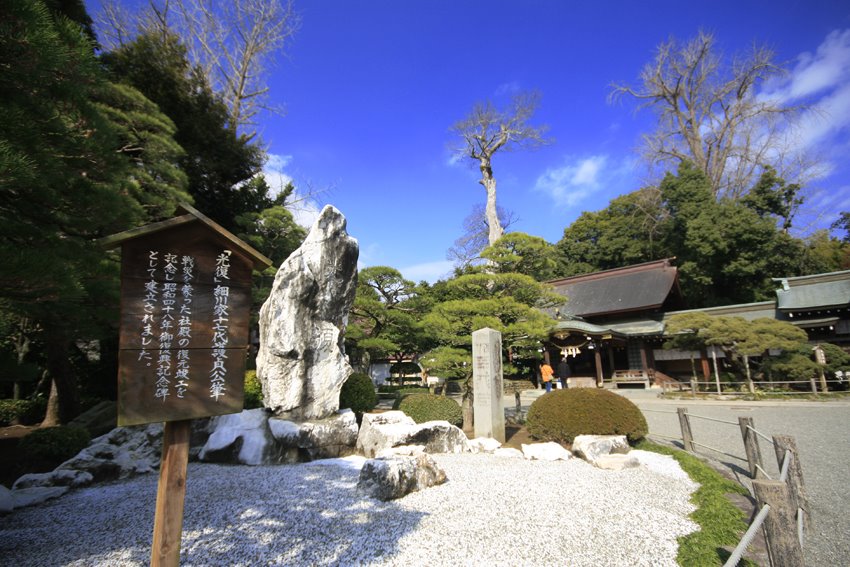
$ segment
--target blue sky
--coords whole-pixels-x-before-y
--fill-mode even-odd
[[[805,122],[800,141],[823,160],[826,173],[809,185],[807,212],[798,219],[801,231],[828,225],[838,212],[850,209],[850,2],[816,0],[730,1],[638,1],[362,0],[295,0],[302,25],[271,73],[272,102],[286,106],[286,114],[265,116],[260,131],[271,158],[267,170],[272,181],[292,178],[298,188],[320,191],[316,205],[333,204],[347,217],[349,233],[360,241],[361,267],[379,265],[394,266],[410,279],[433,281],[451,271],[445,254],[462,232],[462,222],[475,204],[485,202],[476,167],[450,159],[451,125],[465,116],[477,101],[505,102],[515,90],[538,89],[543,97],[535,122],[548,125],[556,143],[539,150],[497,154],[493,161],[500,204],[520,218],[510,229],[537,235],[554,244],[580,212],[604,208],[613,197],[640,188],[647,173],[636,156],[641,134],[652,131],[654,118],[649,110],[637,112],[635,102],[608,103],[612,83],[636,84],[640,71],[652,59],[657,45],[672,36],[686,40],[702,29],[714,33],[721,51],[730,56],[756,43],[772,48],[791,73],[770,90],[790,102],[817,102],[823,106],[818,118]]]

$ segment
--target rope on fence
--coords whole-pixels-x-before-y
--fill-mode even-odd
[[[702,447],[723,455],[742,461],[746,462],[746,459],[739,456],[724,452],[709,446],[698,443],[699,442],[692,441],[692,444]]]
[[[688,413],[688,417],[694,417],[710,421],[727,424],[735,426],[740,425],[736,422],[734,422],[707,417]]]
[[[756,464],[755,467],[769,480],[773,480],[767,472],[758,464]]]
[[[752,431],[757,435],[772,445],[775,445],[774,440],[770,438],[761,433],[748,425],[747,428],[748,429]]]
[[[761,527],[770,510],[770,505],[764,505],[754,520],[729,558],[724,565],[724,567],[736,567],[741,558],[751,543],[757,532]]]
[[[645,409],[641,409],[641,411],[645,413],[647,412],[652,413],[671,414],[675,415],[678,413],[673,411],[655,410]]]

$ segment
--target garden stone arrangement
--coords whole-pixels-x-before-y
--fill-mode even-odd
[[[356,284],[357,242],[345,233],[345,218],[333,207],[325,207],[303,245],[279,268],[271,296],[260,311],[261,347],[256,364],[266,407],[193,421],[190,456],[196,463],[190,465],[181,560],[186,565],[231,564],[457,564],[456,541],[465,540],[464,558],[484,562],[552,564],[631,564],[636,556],[654,565],[675,564],[676,538],[696,529],[687,516],[693,509],[688,500],[695,486],[670,457],[630,450],[626,436],[575,436],[572,452],[555,442],[524,444],[520,452],[489,436],[469,440],[460,428],[444,420],[417,422],[402,411],[363,414],[360,427],[353,411],[339,407],[341,385],[352,372],[342,352],[343,335]],[[10,490],[0,487],[0,512],[13,515],[0,521],[0,554],[12,564],[147,564],[152,508],[151,490],[162,449],[162,425],[116,428],[50,473],[23,475]],[[549,522],[559,535],[556,541],[539,538],[545,545],[505,546],[504,533],[530,520]],[[663,533],[648,540],[642,532],[650,525],[664,525]],[[64,523],[60,539],[51,527],[56,519]],[[497,529],[480,530],[496,522],[508,522]],[[111,526],[104,541],[102,526]],[[496,394],[491,403],[502,405]]]
[[[328,204],[321,212],[303,243],[279,268],[269,297],[260,310],[260,346],[257,358],[257,376],[262,384],[264,403],[277,418],[300,420],[326,419],[338,410],[340,388],[352,371],[343,353],[343,336],[349,312],[355,296],[357,281],[357,262],[359,251],[357,241],[347,234],[345,217],[336,209]]]

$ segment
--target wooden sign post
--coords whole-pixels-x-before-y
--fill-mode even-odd
[[[210,219],[188,205],[182,205],[177,217],[104,238],[104,246],[122,246],[121,291],[121,312],[118,389],[118,426],[165,422],[151,561],[152,565],[179,565],[186,476],[192,419],[242,412],[245,365],[248,343],[252,268],[271,266],[271,261]]]

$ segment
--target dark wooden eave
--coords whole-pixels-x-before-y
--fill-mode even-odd
[[[191,206],[182,202],[177,209],[178,216],[132,229],[100,239],[99,243],[106,248],[112,248],[120,245],[127,241],[190,223],[200,222],[226,241],[251,261],[256,269],[262,269],[273,265],[271,260],[220,225]]]
[[[673,259],[664,259],[636,265],[550,281],[556,292],[566,296],[569,300],[560,310],[567,315],[581,318],[608,317],[627,313],[650,312],[684,307],[684,300],[679,286],[677,268],[671,264]]]

